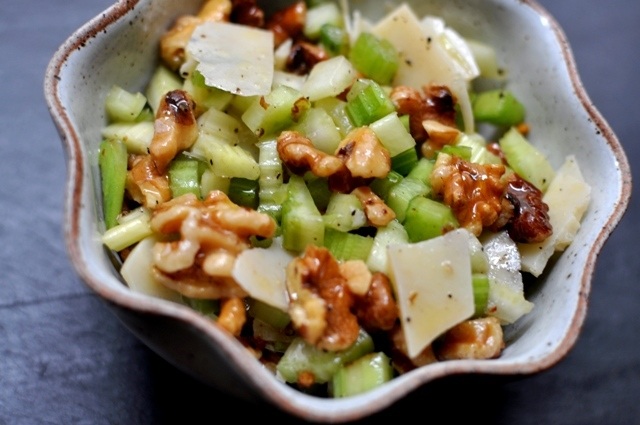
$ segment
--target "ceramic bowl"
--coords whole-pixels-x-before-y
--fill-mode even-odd
[[[72,264],[84,283],[107,303],[127,327],[148,346],[178,368],[209,385],[242,398],[263,400],[299,418],[323,422],[339,422],[362,418],[382,410],[419,387],[454,374],[532,375],[558,363],[576,343],[585,318],[595,264],[600,250],[626,210],[631,189],[629,164],[617,138],[590,100],[581,83],[569,45],[560,27],[542,7],[532,0],[423,0],[409,1],[419,15],[441,15],[458,33],[488,42],[497,48],[499,59],[509,71],[511,88],[525,102],[533,140],[557,168],[568,154],[575,154],[592,189],[592,201],[573,244],[558,258],[527,297],[536,304],[532,312],[505,329],[507,347],[499,359],[439,362],[407,373],[369,393],[342,399],[325,399],[303,394],[279,382],[234,339],[223,333],[206,318],[184,306],[132,292],[122,282],[100,240],[98,151],[101,127],[105,124],[104,99],[112,84],[142,90],[156,64],[158,38],[179,14],[198,10],[201,0],[121,0],[76,31],[55,53],[46,72],[45,89],[46,99],[67,155],[68,169],[64,223],[66,243]],[[386,2],[360,0],[350,4],[372,19],[382,16]]]

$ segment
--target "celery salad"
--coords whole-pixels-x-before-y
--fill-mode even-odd
[[[282,381],[304,392],[324,397],[343,397],[361,393],[423,365],[455,359],[497,359],[506,347],[503,330],[536,308],[526,297],[524,277],[540,277],[553,254],[565,249],[573,240],[590,199],[590,190],[573,155],[556,169],[530,140],[525,106],[509,88],[507,71],[499,66],[494,48],[485,43],[463,37],[437,16],[419,16],[405,3],[390,8],[388,14],[374,23],[341,3],[326,1],[294,2],[284,9],[268,13],[253,0],[207,0],[196,13],[179,17],[160,39],[158,65],[143,92],[113,85],[106,98],[107,121],[99,156],[105,229],[102,241],[121,261],[120,274],[131,290],[180,303],[205,315],[238,341]],[[483,136],[479,128],[490,128],[492,136]]]

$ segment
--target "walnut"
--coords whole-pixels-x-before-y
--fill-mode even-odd
[[[243,297],[247,295],[231,276],[233,265],[238,254],[250,247],[249,238],[253,235],[267,238],[272,237],[275,232],[276,224],[270,216],[235,205],[222,191],[213,191],[201,202],[194,194],[186,194],[162,204],[152,213],[151,226],[156,233],[166,236],[167,240],[157,242],[153,249],[153,272],[157,279],[167,286],[187,296],[194,298],[222,298]]]
[[[265,27],[274,33],[275,47],[278,47],[281,43],[290,38],[295,39],[301,36],[303,31],[306,20],[307,8],[305,1],[297,1],[289,6],[278,11],[271,16],[266,22]]]
[[[509,180],[507,187],[507,198],[513,205],[513,215],[506,225],[509,234],[512,239],[517,242],[530,243],[538,243],[543,241],[552,234],[553,230],[548,213],[549,209],[548,205],[542,200],[542,192],[533,185],[515,174]]]
[[[502,178],[505,172],[505,167],[501,164],[488,164],[484,165],[472,163],[451,155],[440,153],[437,158],[430,180],[434,194],[451,208],[460,225],[478,237],[485,227],[490,227],[502,217],[503,211],[507,211],[510,206],[506,199],[506,181]]]
[[[438,362],[438,360],[435,355],[431,344],[424,348],[422,352],[413,358],[409,358],[406,342],[402,328],[400,324],[396,323],[394,327],[389,332],[389,337],[391,345],[390,349],[394,365],[401,373],[405,373],[419,367]]]
[[[364,211],[368,221],[375,226],[385,226],[390,222],[396,218],[395,212],[385,204],[383,200],[378,196],[367,186],[362,186],[353,190],[351,193],[356,195],[356,196],[364,207]]]
[[[367,127],[360,127],[350,132],[340,143],[335,153],[335,155],[343,161],[350,173],[352,177],[368,179],[373,178],[385,178],[391,169],[391,160],[389,152],[381,143],[371,128]]]
[[[392,89],[390,96],[392,101],[396,107],[398,114],[403,115],[409,115],[410,127],[410,132],[419,144],[427,140],[428,134],[423,125],[423,121],[433,120],[449,127],[456,127],[455,114],[455,98],[447,87],[439,85],[431,85],[423,87],[423,95],[417,89],[406,86],[397,86]]]
[[[126,188],[132,199],[146,207],[152,209],[172,198],[166,174],[169,164],[178,153],[192,146],[198,136],[198,128],[194,114],[195,104],[187,92],[180,90],[175,90],[167,93],[160,103],[156,116],[154,127],[154,134],[149,149],[149,154],[139,157],[134,157],[130,164],[130,169],[127,175]]]
[[[489,359],[499,357],[505,346],[502,328],[498,319],[494,317],[481,318],[468,320],[461,323],[448,330],[434,348],[436,354],[439,360],[468,359]]]
[[[305,41],[297,41],[292,46],[285,64],[287,71],[297,74],[302,75],[308,74],[315,65],[320,62],[329,59],[330,57],[326,50],[319,46]]]
[[[320,177],[327,177],[347,168],[339,158],[325,153],[314,147],[311,141],[300,133],[295,131],[283,131],[277,139],[277,148],[280,158],[293,174],[303,175],[307,170]]]
[[[341,272],[339,263],[326,248],[309,245],[303,254],[289,263],[286,273],[286,282],[290,298],[289,312],[294,327],[305,341],[322,349],[330,351],[338,351],[350,347],[357,339],[360,328],[356,317],[350,310],[353,301],[352,294],[347,286],[346,280]]]
[[[391,330],[397,322],[398,314],[398,309],[389,279],[384,273],[379,272],[375,272],[371,277],[367,292],[364,295],[356,297],[355,306],[355,312],[362,327],[367,330]]]
[[[242,329],[246,321],[246,311],[243,299],[238,297],[222,300],[220,314],[219,312],[217,323],[224,329],[236,337],[239,337]]]
[[[265,23],[265,13],[257,4],[256,0],[233,0],[232,10],[229,18],[231,22],[242,25],[260,28],[264,27]]]

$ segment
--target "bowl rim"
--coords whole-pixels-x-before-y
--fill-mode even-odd
[[[288,413],[307,419],[322,421],[344,421],[358,419],[383,409],[415,389],[436,379],[455,374],[525,375],[542,371],[558,363],[573,347],[585,320],[590,290],[597,257],[606,241],[623,217],[629,205],[632,183],[629,161],[616,135],[590,99],[581,81],[570,45],[563,30],[553,16],[535,0],[498,0],[502,2],[520,3],[530,8],[542,19],[546,20],[561,50],[574,93],[584,110],[601,133],[617,162],[617,171],[621,178],[620,194],[610,216],[590,247],[580,285],[580,297],[577,308],[572,316],[569,329],[557,349],[537,361],[524,364],[483,363],[462,361],[441,364],[392,382],[393,391],[379,397],[375,391],[353,407],[339,400],[318,400],[317,409],[310,409],[305,403],[309,401],[306,397],[296,397],[296,390],[276,392],[269,384],[253,382],[261,396]],[[82,159],[82,136],[74,126],[72,120],[61,99],[60,75],[67,61],[92,38],[107,30],[145,0],[119,0],[74,31],[56,50],[45,71],[44,92],[48,109],[60,137],[66,156],[67,170],[64,211],[64,238],[69,258],[75,270],[87,286],[110,304],[128,310],[171,318],[194,327],[206,337],[216,342],[233,357],[234,346],[225,342],[229,339],[206,318],[180,305],[156,300],[130,292],[115,290],[104,284],[92,272],[84,260],[85,256],[81,239],[81,208],[83,193],[90,184],[82,178],[88,165]],[[247,364],[238,365],[246,370]]]

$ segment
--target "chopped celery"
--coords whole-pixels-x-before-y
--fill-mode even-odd
[[[437,237],[442,235],[448,231],[459,227],[457,220],[448,206],[434,200],[421,196],[415,196],[409,203],[403,224],[407,232],[410,242],[417,242]]]
[[[391,360],[384,352],[373,352],[365,355],[339,368],[333,376],[329,386],[329,392],[335,398],[342,398],[357,395],[371,390],[391,380],[394,376],[394,369],[392,365]]]
[[[404,222],[410,202],[413,198],[426,196],[429,192],[429,188],[426,184],[419,180],[414,178],[405,178],[390,188],[389,192],[386,198],[383,198],[388,206],[393,209],[396,214],[396,218],[402,223]]]
[[[342,137],[346,137],[355,127],[347,111],[347,102],[334,97],[326,97],[315,102],[315,107],[324,109],[333,120]]]
[[[490,281],[488,275],[485,273],[472,273],[472,281],[474,294],[475,310],[474,317],[480,317],[484,315],[487,307],[489,297],[490,285]]]
[[[544,193],[555,175],[555,171],[546,157],[518,131],[513,126],[500,138],[499,143],[509,165],[518,175],[532,184]]]
[[[144,122],[126,123],[113,123],[103,128],[101,133],[103,138],[108,139],[119,139],[125,144],[128,152],[134,154],[143,155],[148,153],[148,149],[154,136],[154,122],[145,121]]]
[[[219,110],[223,110],[230,104],[234,97],[232,93],[223,90],[216,87],[208,87],[204,82],[204,78],[201,73],[196,70],[195,69],[190,78],[185,79],[183,85],[183,89],[190,94],[196,106],[196,111],[197,115],[204,112],[209,109],[213,108]]]
[[[524,107],[514,95],[510,91],[502,89],[496,89],[477,93],[473,99],[472,105],[474,118],[478,121],[506,127],[514,126],[523,122],[525,115],[525,111]]]
[[[190,298],[183,295],[182,298],[184,303],[193,309],[206,316],[210,318],[216,319],[220,312],[220,301],[212,299],[204,299]]]
[[[442,147],[441,152],[454,156],[458,157],[466,161],[470,161],[472,153],[472,148],[468,146],[455,145],[446,145]]]
[[[369,256],[373,245],[373,238],[368,236],[364,236],[353,233],[349,233],[327,227],[324,234],[324,245],[332,254],[335,258],[341,261],[354,260],[361,260],[365,261]]]
[[[352,87],[348,93],[346,109],[353,123],[358,127],[369,124],[395,111],[395,107],[388,95],[380,85],[372,80],[360,79]]]
[[[266,323],[276,329],[282,330],[291,322],[290,316],[285,312],[280,309],[253,298],[247,298],[248,309],[247,312],[252,317]]]
[[[402,122],[395,111],[370,124],[370,127],[374,132],[382,144],[389,152],[392,158],[411,148],[415,148],[416,142]]]
[[[298,131],[310,139],[314,147],[327,154],[334,154],[342,139],[342,136],[330,115],[323,109],[314,107],[308,110],[304,116],[294,128],[294,130]]]
[[[230,184],[230,178],[224,177],[219,176],[215,174],[211,168],[206,168],[202,174],[200,184],[201,192],[200,197],[203,198],[212,190],[219,190],[223,192],[228,193],[228,189]]]
[[[183,153],[170,162],[168,171],[169,183],[173,198],[180,196],[187,193],[192,193],[199,197],[203,196],[202,195],[200,184],[202,175],[206,168],[206,163],[184,154]]]
[[[369,256],[366,261],[367,266],[374,272],[379,271],[388,274],[388,261],[387,246],[394,244],[407,244],[409,240],[407,233],[403,226],[396,218],[383,227],[379,227],[374,238],[372,247],[370,251]]]
[[[361,227],[367,224],[367,219],[362,204],[355,194],[332,193],[325,212],[323,216],[323,220],[326,226],[343,232],[347,232]]]
[[[316,383],[320,384],[329,382],[338,369],[344,364],[351,362],[374,350],[374,345],[372,337],[367,333],[361,329],[358,337],[355,343],[349,348],[345,350],[336,352],[332,352],[319,349],[314,346],[309,344],[299,337],[294,340],[284,354],[278,363],[276,369],[286,382],[293,383],[297,382],[299,374],[304,373],[309,373],[313,374]]]
[[[305,174],[304,179],[310,192],[316,206],[321,211],[326,211],[331,197],[333,193],[329,187],[328,179],[316,176],[310,172]]]
[[[145,209],[139,209],[131,212],[123,219],[114,226],[108,229],[102,236],[102,242],[110,249],[114,251],[119,251],[133,245],[149,236],[153,234],[150,224],[150,213]]]
[[[313,67],[301,89],[301,94],[313,102],[325,98],[338,96],[350,87],[357,78],[357,71],[349,61],[343,56],[337,56],[327,60],[321,61]]]
[[[409,178],[414,178],[424,183],[428,186],[430,186],[430,179],[431,173],[435,164],[433,160],[430,160],[424,157],[421,157],[410,171],[407,176]]]
[[[418,161],[418,154],[415,148],[411,147],[400,153],[391,158],[391,169],[401,175],[406,176],[416,165]]]
[[[146,89],[145,94],[149,104],[153,110],[155,115],[159,107],[162,98],[170,91],[182,88],[183,82],[179,76],[168,68],[162,65],[159,65],[154,72]]]
[[[282,204],[286,198],[286,190],[283,184],[283,169],[282,162],[277,151],[277,143],[276,139],[269,139],[258,143],[259,157],[260,176],[258,181],[259,185],[258,200],[259,198],[258,211],[269,214],[279,223],[281,215]]]
[[[107,94],[105,101],[105,106],[109,119],[113,122],[134,122],[142,112],[147,103],[146,97],[141,93],[132,93],[114,84]]]
[[[324,232],[325,226],[321,215],[314,202],[314,200],[303,178],[292,174],[287,184],[287,188],[288,196],[282,207],[282,226],[283,248],[296,252],[302,252],[310,244],[318,246],[322,246],[324,242]]]
[[[242,178],[231,178],[231,179],[228,191],[228,195],[231,201],[240,206],[256,209],[259,203],[258,200],[258,181]]]
[[[298,114],[296,111],[301,110],[308,106],[308,100],[306,100],[307,105],[304,104],[305,99],[298,90],[284,85],[278,85],[269,94],[255,99],[242,115],[241,118],[250,130],[259,137],[272,135],[292,125],[295,121]]]
[[[391,188],[403,179],[403,176],[399,173],[395,171],[391,170],[386,177],[382,178],[376,178],[371,182],[370,187],[373,192],[382,199],[386,201],[388,199]]]
[[[127,174],[127,168],[128,156],[126,146],[119,140],[113,139],[111,140],[106,140],[101,143],[99,155],[99,166],[101,174],[102,196],[105,225],[106,229],[110,229],[116,225],[118,217],[121,213],[123,204]]]
[[[343,16],[342,12],[336,3],[332,2],[324,2],[307,9],[305,22],[303,30],[303,34],[310,40],[317,40],[320,36],[322,27],[328,24],[340,28],[344,27]]]
[[[320,28],[319,40],[321,45],[333,56],[348,55],[350,47],[349,43],[348,32],[343,27],[327,23]]]
[[[386,85],[390,84],[398,69],[399,63],[399,55],[397,50],[388,40],[380,38],[369,32],[361,32],[356,39],[349,53],[349,58],[355,67],[359,71],[364,75],[382,85]]]

